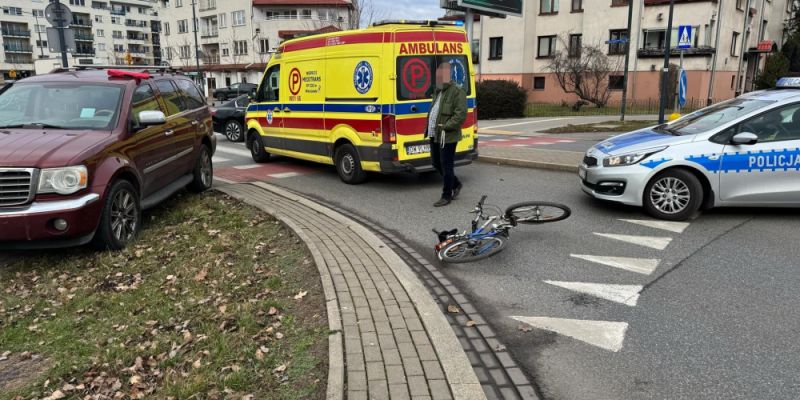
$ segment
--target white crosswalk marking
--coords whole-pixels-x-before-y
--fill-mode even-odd
[[[569,282],[544,280],[543,282],[556,286],[586,294],[596,297],[630,306],[636,306],[639,297],[639,293],[644,286],[638,285],[602,284],[598,283]]]
[[[628,324],[624,322],[585,320],[567,319],[544,317],[511,316],[511,318],[536,328],[543,329],[576,339],[581,341],[613,352],[617,352],[622,348]]]
[[[268,176],[279,179],[292,177],[296,176],[300,176],[302,174],[295,172],[283,172],[285,173],[281,173],[269,174]]]
[[[216,151],[219,152],[247,157],[251,157],[251,154],[249,150],[244,149],[230,148],[221,146],[217,146],[217,147]]]
[[[244,165],[236,166],[232,167],[235,169],[242,170],[252,169],[260,167],[262,165],[255,164],[251,164],[253,165]]]
[[[660,262],[659,259],[630,258],[626,257],[617,257],[571,254],[570,257],[586,260],[608,266],[646,275],[651,274],[657,267]]]
[[[230,159],[216,156],[215,155],[212,159],[213,162],[217,163],[221,163],[230,161]]]
[[[621,219],[621,221],[627,222],[640,225],[657,229],[665,230],[676,233],[681,233],[691,224],[683,222],[660,221],[656,220],[645,220],[625,219]]]
[[[631,235],[623,235],[594,232],[595,235],[625,242],[660,250],[664,250],[673,239],[669,237],[637,236]]]

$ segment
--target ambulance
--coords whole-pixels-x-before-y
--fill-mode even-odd
[[[342,181],[351,185],[363,182],[368,171],[380,173],[419,172],[433,170],[430,159],[430,143],[424,135],[433,92],[435,88],[435,70],[440,63],[449,63],[451,67],[451,80],[467,93],[468,113],[462,128],[462,138],[456,149],[456,165],[470,164],[477,156],[477,126],[474,76],[470,49],[464,29],[456,24],[432,21],[391,21],[378,23],[366,29],[313,35],[283,42],[268,64],[255,97],[247,109],[245,142],[256,162],[268,162],[272,155],[286,156],[335,166]]]

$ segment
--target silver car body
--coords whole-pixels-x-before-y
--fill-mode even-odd
[[[800,108],[800,89],[783,89],[754,92],[741,96],[734,100],[764,100],[767,105],[702,132],[677,136],[664,131],[648,128],[617,136],[596,145],[588,150],[579,169],[582,189],[592,197],[642,207],[645,188],[653,177],[670,168],[685,168],[702,178],[706,193],[705,206],[800,206]],[[781,117],[784,128],[796,133],[787,140],[760,141],[750,145],[736,145],[728,141],[721,143],[712,141],[729,132],[740,132],[751,121],[770,112]],[[604,160],[611,156],[654,153],[634,164],[626,166],[604,166]],[[688,118],[704,110],[683,117]],[[672,126],[683,118],[668,125]]]

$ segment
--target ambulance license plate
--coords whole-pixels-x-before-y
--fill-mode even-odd
[[[406,154],[411,155],[416,155],[430,152],[430,144],[420,144],[416,145],[412,145],[406,146]]]

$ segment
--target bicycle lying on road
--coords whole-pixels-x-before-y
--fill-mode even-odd
[[[484,259],[500,252],[505,248],[511,228],[515,227],[519,224],[539,224],[560,221],[568,218],[571,214],[570,208],[562,204],[545,202],[525,202],[512,205],[503,212],[500,207],[493,205],[484,205],[487,195],[483,195],[472,213],[476,215],[471,224],[471,230],[459,234],[457,229],[446,231],[432,230],[438,235],[439,243],[435,246],[435,250],[440,260],[447,263],[464,263]],[[486,208],[498,211],[490,215],[485,214]]]

